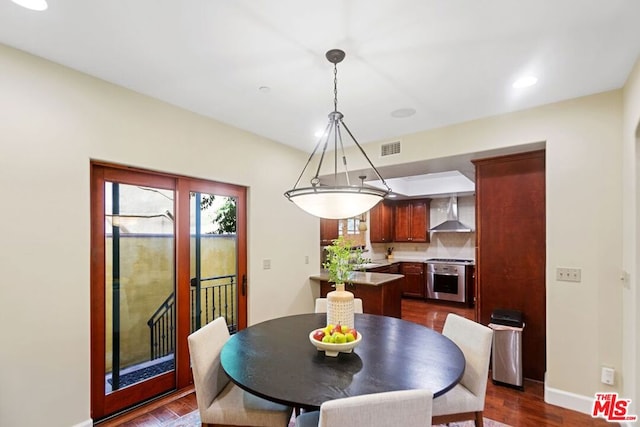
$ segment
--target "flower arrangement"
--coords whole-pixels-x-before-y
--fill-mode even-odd
[[[359,248],[353,249],[353,242],[341,235],[338,239],[333,240],[333,244],[324,248],[328,252],[326,262],[322,265],[328,271],[329,281],[335,284],[341,284],[349,282],[351,272],[357,269],[358,265],[364,262],[362,255],[362,249]]]

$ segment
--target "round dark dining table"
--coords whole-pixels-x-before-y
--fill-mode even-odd
[[[253,325],[231,336],[221,351],[221,363],[224,370],[235,384],[252,393],[272,401],[306,409],[317,409],[325,401],[351,396],[406,389],[430,389],[437,397],[453,388],[462,377],[465,367],[465,358],[459,347],[448,338],[433,330],[418,324],[391,317],[367,314],[355,314],[355,327],[362,335],[362,342],[350,353],[341,353],[336,357],[327,356],[309,342],[309,332],[326,326],[326,313],[312,313],[277,318]]]

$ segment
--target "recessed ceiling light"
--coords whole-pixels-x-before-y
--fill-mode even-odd
[[[319,130],[314,133],[314,135],[316,138],[320,138],[325,134],[325,130],[323,129],[321,130]]]
[[[38,11],[43,11],[47,9],[48,5],[46,0],[11,0],[15,3],[21,6],[31,10]]]
[[[535,76],[527,75],[529,76],[524,76],[516,80],[512,85],[512,87],[518,89],[532,86],[536,84],[538,80]]]
[[[412,116],[416,113],[416,110],[412,108],[401,108],[391,112],[391,116],[395,118],[404,118]]]

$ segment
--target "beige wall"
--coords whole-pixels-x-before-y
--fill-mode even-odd
[[[297,210],[281,194],[292,185],[307,155],[258,137],[7,48],[0,45],[0,185],[4,196],[0,256],[3,283],[0,292],[0,332],[5,343],[0,356],[0,425],[73,425],[89,419],[89,160],[93,158],[249,186],[249,323],[277,316],[311,310],[312,286],[306,277],[318,271],[318,221]],[[638,362],[637,342],[624,348],[633,352],[623,366],[623,286],[619,279],[622,263],[623,154],[630,155],[632,140],[625,125],[623,153],[623,91],[616,91],[403,137],[403,154],[375,162],[378,166],[494,149],[535,142],[547,143],[547,266],[548,356],[547,383],[554,396],[569,396],[568,406],[586,404],[595,391],[624,390],[638,378],[631,370]],[[554,268],[562,266],[582,268],[582,283],[555,282]],[[615,367],[619,374],[617,386],[610,389],[598,382],[601,364]],[[626,306],[625,321],[637,319],[637,294],[633,303]],[[638,89],[633,89],[625,104],[638,110]],[[38,411],[21,409],[37,395]],[[271,270],[261,270],[262,259],[271,259]],[[306,254],[311,256],[309,265],[303,263]],[[628,270],[636,259],[627,259]]]
[[[640,321],[640,293],[638,289],[640,281],[638,266],[640,255],[638,233],[640,222],[639,194],[640,156],[640,61],[638,59],[624,89],[623,156],[623,202],[622,206],[624,231],[623,240],[623,272],[628,274],[625,278],[622,301],[623,317],[623,365],[625,372],[629,373],[629,380],[623,384],[623,394],[632,399],[633,409],[633,414],[638,414],[640,410],[640,374],[640,342],[638,338]]]
[[[2,341],[0,360],[0,426],[35,425],[70,426],[90,420],[89,361],[89,247],[89,161],[96,159],[248,186],[249,323],[253,323],[273,317],[312,310],[313,292],[307,277],[317,272],[319,228],[317,220],[302,212],[284,198],[282,192],[291,187],[308,155],[270,141],[0,45],[0,189],[3,196],[0,257],[0,334]],[[271,270],[261,270],[264,258],[271,259]],[[25,410],[27,403],[35,405],[33,410]],[[305,254],[310,256],[309,264],[304,263]]]

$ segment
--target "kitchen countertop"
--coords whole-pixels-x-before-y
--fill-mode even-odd
[[[350,283],[376,286],[380,286],[393,281],[403,278],[405,276],[401,274],[375,273],[376,272],[352,272]],[[310,276],[310,279],[321,281],[328,281],[329,276],[327,270],[323,270],[317,275]]]
[[[386,266],[396,263],[403,262],[409,262],[426,263],[428,259],[427,257],[421,258],[415,258],[399,257],[395,257],[390,260],[386,259],[380,259],[372,260],[371,263],[379,267]]]
[[[402,257],[395,257],[390,260],[386,259],[379,259],[371,260],[371,262],[363,265],[368,269],[387,266],[395,263],[406,262],[424,263],[428,263],[431,258],[421,257],[422,258]],[[473,262],[465,265],[475,265],[475,261]]]

